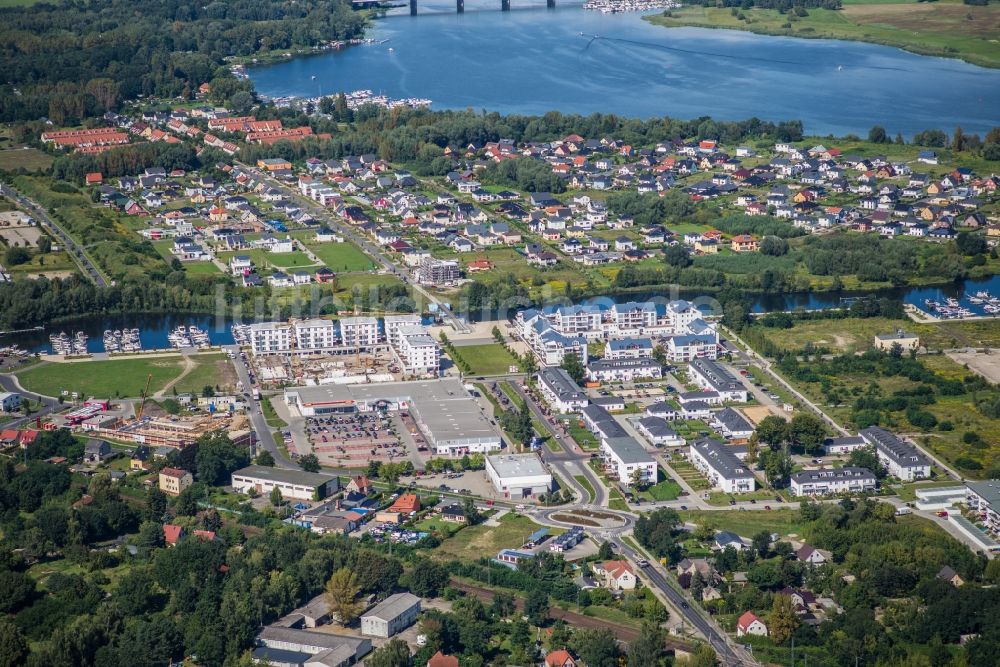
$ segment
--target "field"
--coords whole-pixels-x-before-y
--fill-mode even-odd
[[[1000,7],[994,4],[986,6],[970,6],[954,1],[927,3],[890,1],[876,2],[847,0],[842,10],[808,9],[808,16],[798,17],[790,13],[782,14],[775,10],[755,9],[734,13],[728,9],[693,6],[671,11],[671,16],[659,15],[647,17],[650,22],[667,27],[694,26],[743,30],[757,33],[812,38],[828,38],[870,42],[894,46],[920,54],[958,58],[986,67],[1000,67],[1000,43],[995,38],[1000,30]]]
[[[657,483],[636,494],[638,498],[648,501],[665,501],[674,500],[679,497],[682,490],[679,484],[667,475],[662,469],[658,467],[657,472]]]
[[[769,511],[765,510],[751,511],[709,511],[695,510],[678,512],[683,521],[700,525],[707,524],[718,530],[727,530],[748,538],[762,531],[777,533],[783,536],[801,535],[802,526],[798,511],[791,509],[774,509]]]
[[[10,149],[0,150],[0,170],[13,171],[21,168],[30,172],[47,170],[53,162],[53,158],[40,150],[32,148],[12,148]],[[31,4],[33,0],[26,0],[22,2],[16,2],[12,0],[0,0],[0,8],[17,4]]]
[[[494,557],[503,548],[519,548],[533,532],[542,526],[525,517],[513,514],[507,514],[499,520],[499,525],[493,526],[482,524],[466,528],[447,539],[431,553],[433,557],[444,560],[455,559],[471,562],[483,557]],[[560,534],[562,531],[558,529],[550,529],[550,535]]]
[[[268,268],[286,271],[307,268],[312,268],[317,266],[306,254],[300,251],[295,251],[287,253],[272,253],[262,249],[241,250],[239,253],[231,252],[219,253],[218,256],[221,261],[228,263],[232,256],[237,254],[249,256],[259,271]]]
[[[329,268],[337,273],[359,271],[366,271],[374,268],[374,263],[366,254],[353,244],[346,242],[342,243],[325,243],[307,244],[308,248]]]
[[[762,335],[783,350],[794,351],[801,350],[807,343],[811,343],[817,348],[827,348],[834,353],[863,351],[872,347],[874,335],[889,333],[899,329],[918,334],[922,345],[932,350],[961,347],[1000,347],[1000,322],[992,321],[945,322],[927,324],[914,322],[908,319],[900,320],[876,317],[872,318],[848,318],[836,320],[797,321],[792,328],[785,329],[758,327]]]
[[[155,393],[180,374],[184,363],[177,357],[166,358],[132,359],[62,363],[55,362],[38,365],[18,374],[19,381],[26,390],[49,396],[59,396],[63,390],[75,392],[85,397],[137,397],[141,395],[148,375],[152,375],[149,387],[150,394]]]
[[[498,343],[478,345],[455,346],[449,354],[456,355],[468,363],[470,369],[467,374],[477,376],[506,375],[509,371],[510,366],[518,366],[518,362],[507,349]]]
[[[191,393],[200,394],[204,386],[211,386],[222,392],[234,389],[236,380],[235,371],[225,354],[212,354],[210,355],[200,355],[191,359],[195,362],[196,366],[175,384],[172,389],[180,393]]]

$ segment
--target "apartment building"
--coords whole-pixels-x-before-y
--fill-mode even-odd
[[[376,317],[366,316],[340,318],[340,330],[342,346],[353,349],[372,349],[377,347],[379,339],[378,323]]]
[[[877,486],[877,478],[869,469],[860,467],[847,466],[840,468],[823,468],[816,470],[809,470],[793,473],[790,478],[790,491],[795,496],[823,496],[832,494],[851,493],[860,493],[874,491]]]
[[[656,361],[650,358],[625,358],[612,360],[602,359],[596,360],[589,363],[586,371],[589,380],[600,382],[632,382],[638,379],[658,379],[663,377],[662,366]]]
[[[879,427],[870,427],[859,432],[859,436],[867,443],[874,446],[879,459],[886,468],[889,474],[903,481],[910,481],[930,477],[930,461],[913,445],[903,440],[894,434]]]
[[[717,362],[707,358],[699,358],[692,361],[688,367],[688,372],[693,382],[706,391],[715,391],[719,393],[724,401],[747,402],[747,389],[739,379]]]
[[[251,324],[249,328],[249,341],[253,355],[285,354],[291,352],[293,346],[294,332],[292,325],[284,322],[264,322]]]
[[[632,486],[636,476],[644,483],[655,483],[657,479],[657,465],[652,456],[648,454],[641,444],[630,436],[626,436],[602,439],[600,450],[606,468],[615,474],[622,485]]]
[[[315,318],[313,319],[297,320],[293,321],[292,326],[296,347],[299,351],[312,351],[329,350],[338,344],[335,323],[331,320]]]
[[[540,389],[543,396],[556,412],[565,413],[580,410],[588,404],[589,400],[586,395],[564,369],[557,367],[550,367],[542,370],[538,375]]]
[[[732,448],[710,438],[705,438],[692,444],[689,449],[689,457],[692,463],[709,481],[715,488],[728,493],[744,493],[754,491],[756,482],[755,478],[750,470],[739,458]]]
[[[440,368],[440,349],[437,343],[429,334],[423,325],[398,327],[393,337],[398,341],[391,348],[395,357],[399,363],[404,374],[415,376],[437,376]]]
[[[431,257],[426,257],[421,261],[418,272],[418,279],[421,284],[428,285],[451,285],[457,282],[460,278],[460,269],[458,261],[454,260],[444,260]]]

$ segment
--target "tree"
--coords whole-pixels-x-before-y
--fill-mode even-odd
[[[307,454],[299,458],[299,464],[302,469],[308,472],[316,473],[320,472],[320,464],[318,458],[315,454]]]
[[[275,507],[280,507],[284,502],[283,496],[279,487],[275,486],[270,493],[270,497],[269,495],[271,505]]]
[[[669,265],[678,268],[684,268],[689,266],[693,263],[688,250],[683,244],[678,243],[667,247],[664,251],[664,261]]]
[[[363,609],[363,605],[358,599],[360,588],[357,584],[355,575],[349,568],[341,568],[335,571],[327,583],[325,589],[326,600],[330,606],[332,617],[343,626],[347,626],[355,620]]]
[[[532,624],[539,626],[544,625],[547,621],[549,617],[549,597],[546,591],[536,587],[529,592],[525,600],[524,607],[524,614]]]
[[[421,559],[414,563],[413,569],[408,575],[407,581],[408,587],[413,594],[426,598],[436,597],[449,582],[450,576],[447,570],[440,564],[432,560]]]
[[[247,450],[233,443],[227,433],[219,431],[206,434],[198,438],[195,444],[196,449],[195,464],[199,480],[210,485],[220,485],[228,483],[231,473],[240,468],[246,467],[249,463],[249,454]]]
[[[798,620],[795,613],[790,596],[779,594],[774,596],[771,613],[769,619],[769,636],[776,645],[781,645],[790,639],[798,626]]]
[[[674,665],[677,667],[716,667],[718,663],[717,655],[713,649],[706,644],[699,644],[694,653],[689,658],[681,658],[675,661]]]
[[[599,560],[604,561],[610,560],[614,558],[614,551],[612,546],[610,542],[605,540],[601,544],[597,556]]]
[[[201,392],[202,397],[210,398],[215,396],[215,392],[214,388],[210,385],[204,385]]]
[[[15,266],[27,263],[31,260],[31,253],[26,249],[19,246],[13,246],[8,248],[4,256],[5,262],[8,266]]]
[[[627,660],[627,667],[649,667],[657,665],[664,654],[665,632],[655,624],[647,621],[642,626],[639,636],[629,644]]]
[[[826,426],[822,419],[810,412],[799,412],[793,416],[788,428],[790,440],[803,448],[806,454],[812,455],[822,451],[826,435]]]
[[[791,458],[785,450],[770,450],[761,453],[762,466],[769,484],[776,488],[786,485],[790,476],[793,467],[793,463]]]
[[[270,452],[266,450],[262,450],[258,455],[255,460],[256,465],[268,467],[275,467],[275,461],[273,456]]]
[[[0,572],[0,613],[16,613],[29,603],[35,595],[35,582],[26,574],[14,571]]]
[[[879,478],[885,477],[887,472],[878,455],[874,445],[869,445],[855,449],[851,451],[848,458],[847,465],[852,466],[867,468]]]
[[[785,442],[788,438],[788,422],[781,417],[774,415],[769,415],[762,420],[757,426],[755,432],[760,442],[770,445],[779,445]]]
[[[882,126],[876,125],[870,129],[868,136],[868,141],[874,143],[880,144],[891,143],[891,140]]]
[[[650,485],[645,475],[645,471],[641,468],[637,468],[631,473],[629,482],[632,487],[641,491]]]
[[[16,667],[24,664],[29,652],[28,643],[18,627],[8,620],[2,619],[0,623],[0,667]]]
[[[781,256],[787,254],[789,247],[787,240],[776,236],[766,236],[761,240],[760,247],[760,253],[772,256]]]
[[[51,252],[52,245],[51,238],[43,235],[38,239],[37,244],[38,251],[43,254]]]
[[[577,355],[570,353],[564,355],[561,366],[577,384],[582,383],[585,377],[585,370],[581,361]]]
[[[583,662],[589,667],[617,667],[620,653],[616,638],[613,632],[607,628],[599,628],[597,629],[581,629],[574,633],[572,646]]]
[[[769,531],[761,531],[753,536],[752,541],[753,550],[757,558],[767,558],[770,552],[771,539]]]
[[[413,664],[408,644],[403,640],[398,638],[394,638],[387,644],[373,651],[365,660],[366,667],[409,667]]]
[[[746,447],[747,449],[746,461],[750,466],[754,466],[758,459],[760,450],[760,446],[759,437],[756,431],[749,437]]]

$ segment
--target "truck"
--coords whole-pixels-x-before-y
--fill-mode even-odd
[[[254,388],[252,393],[254,401],[259,401],[261,397],[260,391],[258,388]]]
[[[901,516],[908,515],[912,513],[912,509],[906,506],[902,506],[898,508],[895,512],[896,516]]]

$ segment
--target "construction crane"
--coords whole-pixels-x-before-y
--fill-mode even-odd
[[[146,383],[141,397],[141,401],[136,416],[137,420],[141,419],[143,413],[144,407],[145,402],[147,397],[152,374],[148,374]]]

